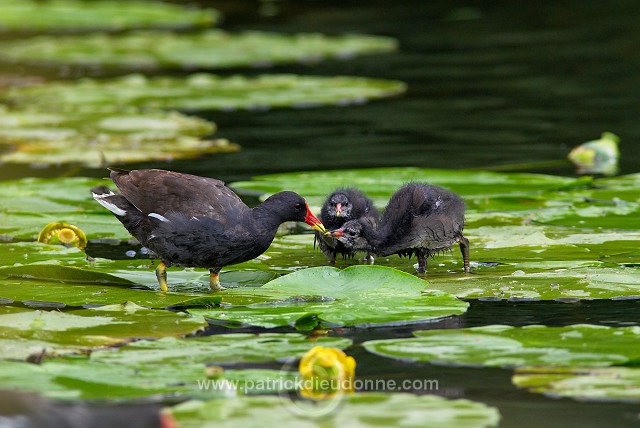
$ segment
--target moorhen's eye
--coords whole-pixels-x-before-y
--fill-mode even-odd
[[[305,205],[301,203],[297,203],[295,206],[296,211],[297,210],[301,210],[304,206]]]
[[[356,234],[356,232],[352,230],[348,230],[350,231],[347,231],[347,234],[351,236],[355,236]]]

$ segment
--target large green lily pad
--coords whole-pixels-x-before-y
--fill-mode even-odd
[[[90,189],[95,186],[108,184],[110,181],[82,178],[50,179],[36,179],[28,178],[15,181],[4,182],[0,189],[0,235],[7,239],[12,239],[36,240],[39,233],[48,223],[63,221],[78,227],[91,239],[102,237],[129,239],[130,235],[112,214],[95,202],[91,196]]]
[[[295,404],[288,403],[283,406],[283,398],[266,396],[252,397],[240,397],[228,400],[189,401],[168,409],[182,428],[213,428],[242,426],[247,428],[262,427],[267,420],[278,421],[278,426],[283,428],[292,427],[300,428],[334,426],[349,427],[370,427],[391,426],[403,428],[416,428],[425,426],[441,428],[495,427],[501,418],[498,410],[481,403],[465,400],[451,400],[433,395],[423,395],[380,393],[359,393],[352,395],[345,395],[339,407],[319,418],[302,417],[286,408]],[[320,401],[315,407],[323,406]]]
[[[161,293],[150,260],[141,259],[119,260],[111,260],[100,258],[89,261],[81,250],[62,246],[27,242],[0,244],[0,299],[20,302],[30,305],[34,302],[49,302],[61,307],[68,306],[105,305],[116,303],[132,302],[142,306],[157,308],[164,308],[194,297],[210,294],[208,269],[170,269],[171,293]],[[278,274],[265,270],[254,270],[223,271],[223,281],[227,287],[258,287],[275,278]]]
[[[239,191],[245,190],[262,193],[266,196],[287,189],[295,191],[306,197],[315,205],[320,206],[329,193],[340,187],[356,187],[373,199],[377,206],[384,207],[392,193],[408,181],[426,182],[444,187],[467,197],[476,195],[480,198],[512,195],[525,199],[535,197],[541,191],[567,188],[576,183],[575,179],[549,175],[522,173],[501,173],[482,171],[451,170],[405,167],[403,168],[378,168],[273,174],[253,177],[251,181],[237,182],[230,184]]]
[[[377,206],[383,208],[393,192],[408,181],[425,182],[441,186],[463,196],[468,207],[468,226],[540,223],[583,228],[603,228],[619,230],[640,230],[640,205],[637,195],[637,189],[640,185],[640,174],[596,180],[586,177],[577,179],[539,174],[409,168],[376,168],[366,169],[275,174],[255,177],[250,181],[237,182],[230,185],[239,191],[264,193],[263,197],[286,189],[295,191],[305,196],[312,205],[320,206],[328,194],[340,187],[357,187],[373,199]]]
[[[407,324],[420,322],[431,319],[464,313],[469,304],[439,291],[425,291],[426,283],[419,278],[394,269],[378,266],[353,266],[341,271],[332,267],[320,267],[301,270],[278,278],[250,292],[238,288],[217,293],[215,302],[222,305],[209,309],[191,308],[189,312],[209,318],[271,328],[281,326],[295,325],[298,329],[312,329],[319,323],[337,326],[373,326]],[[181,303],[186,306],[208,304],[207,297]]]
[[[8,31],[69,31],[87,29],[120,30],[134,28],[178,27],[193,26],[204,26],[213,24],[219,19],[219,13],[213,9],[197,9],[164,2],[131,0],[125,2],[116,0],[83,1],[79,0],[48,0],[44,2],[36,0],[1,0],[0,5],[0,30]]]
[[[636,368],[618,367],[596,368],[546,368],[526,368],[518,369],[512,378],[513,383],[517,386],[536,393],[540,393],[553,398],[565,397],[574,398],[578,400],[640,402],[640,370]]]
[[[110,79],[84,79],[73,82],[52,83],[35,86],[13,88],[7,91],[5,100],[19,106],[35,108],[45,111],[55,111],[111,114],[134,107],[146,109],[218,110],[257,109],[277,107],[304,107],[360,103],[365,100],[393,96],[403,93],[407,87],[402,82],[358,77],[330,77],[287,75],[266,75],[255,77],[234,76],[224,77],[208,74],[195,74],[188,77],[159,77],[147,78],[141,75],[132,75]]]
[[[634,327],[616,328],[584,324],[565,327],[549,327],[537,325],[522,327],[514,327],[503,325],[495,325],[453,330],[427,330],[414,332],[417,338],[376,340],[363,343],[365,349],[375,354],[394,359],[466,366],[510,367],[533,366],[560,367],[573,367],[578,366],[601,367],[634,363],[640,358],[640,328]]]
[[[178,336],[195,332],[205,327],[207,324],[202,317],[167,311],[147,309],[131,303],[103,306],[99,308],[85,309],[66,312],[35,310],[0,306],[0,337],[10,339],[24,339],[48,341],[63,345],[94,346],[114,343],[131,338],[153,338],[169,336]]]
[[[0,153],[0,161],[7,163],[20,163],[34,165],[44,165],[70,163],[93,167],[147,161],[192,158],[214,153],[236,151],[240,148],[224,139],[208,140],[201,138],[214,132],[215,128],[213,123],[198,118],[185,116],[176,112],[131,112],[125,115],[116,115],[46,113],[30,111],[11,111],[0,109],[0,145],[8,146],[9,150]]]
[[[92,362],[82,357],[48,360],[39,365],[16,362],[3,362],[0,366],[0,388],[36,392],[51,398],[73,400],[79,399],[118,402],[134,399],[143,398],[148,401],[182,400],[186,398],[223,398],[242,393],[255,393],[254,389],[248,387],[259,384],[270,385],[287,385],[284,380],[292,377],[289,373],[266,369],[224,370],[213,379],[209,379],[205,365],[180,362],[163,365],[112,365]],[[273,391],[266,390],[261,393]]]
[[[110,324],[111,318],[105,317],[82,317],[64,313],[35,310],[5,306],[0,306],[0,359],[7,360],[25,360],[30,357],[50,356],[63,354],[87,352],[97,347],[116,344],[124,341],[126,339],[93,334],[88,331]]]
[[[297,358],[316,345],[343,348],[352,344],[349,339],[324,337],[313,339],[297,334],[230,334],[183,339],[167,338],[154,341],[146,340],[135,342],[120,348],[93,351],[90,357],[47,358],[41,365],[10,363],[3,363],[0,368],[0,387],[42,392],[48,397],[66,399],[97,399],[120,400],[145,397],[154,400],[169,399],[226,397],[237,394],[278,392],[289,387],[282,380],[294,381],[295,373],[284,370],[259,369],[237,370],[207,369],[207,363],[218,362],[226,365],[248,362],[255,364],[282,359]],[[38,378],[40,383],[33,382],[32,378]]]
[[[99,33],[68,36],[43,36],[0,43],[0,59],[19,62],[110,66],[133,68],[186,67],[216,69],[243,66],[263,67],[268,65],[295,62],[316,62],[325,58],[350,58],[357,55],[388,52],[397,49],[397,41],[387,37],[360,35],[328,36],[316,33],[286,34],[259,32],[230,33],[219,30],[209,30],[196,33],[146,32],[132,32],[121,34],[111,34]]]
[[[220,364],[259,363],[294,358],[299,358],[306,352],[315,346],[333,347],[342,349],[351,345],[351,340],[345,338],[327,337],[310,338],[302,334],[290,333],[267,333],[259,335],[238,333],[232,334],[216,335],[184,339],[168,338],[152,341],[137,341],[119,348],[98,351],[91,354],[91,361],[114,365],[125,364],[135,365],[160,364],[167,364],[174,363],[178,360],[184,363],[213,363]]]

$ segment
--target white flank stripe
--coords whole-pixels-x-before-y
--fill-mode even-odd
[[[116,215],[120,216],[124,216],[126,213],[126,211],[118,207],[114,204],[104,199],[109,196],[114,195],[111,191],[111,194],[106,194],[100,195],[93,193],[94,199],[104,207]]]
[[[158,219],[163,222],[169,222],[169,220],[163,216],[159,214],[155,213],[151,213],[147,216]]]

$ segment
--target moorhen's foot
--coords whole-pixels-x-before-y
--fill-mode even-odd
[[[212,292],[216,292],[221,291],[226,289],[220,284],[219,275],[219,270],[216,271],[212,270],[210,272],[210,288]]]
[[[161,289],[161,291],[166,292],[168,291],[167,274],[166,269],[166,265],[165,263],[161,261],[158,265],[155,271],[157,279]]]
[[[418,251],[417,254],[418,263],[417,272],[419,274],[424,274],[426,273],[427,263],[426,255],[423,251]]]
[[[470,266],[469,247],[469,243],[468,239],[463,236],[461,236],[459,242],[460,248],[463,258],[464,268],[464,272],[469,274],[470,270]]]

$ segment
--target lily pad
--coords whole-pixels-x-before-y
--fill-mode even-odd
[[[57,312],[52,312],[4,306],[0,306],[0,359],[7,360],[24,360],[32,356],[41,357],[61,354],[87,352],[96,347],[115,344],[125,341],[125,339],[94,334],[90,334],[87,330],[98,328],[109,324],[112,318],[102,317],[91,318],[78,316]]]
[[[168,338],[152,341],[147,340],[134,342],[119,348],[93,352],[91,356],[91,361],[117,365],[124,364],[134,365],[163,364],[169,364],[181,359],[181,363],[212,363],[219,364],[258,363],[294,358],[299,358],[306,352],[315,346],[335,347],[343,349],[351,345],[351,339],[332,337],[326,337],[310,338],[302,334],[290,333],[266,333],[258,335],[240,333],[232,334],[216,335],[184,339]]]
[[[50,0],[43,2],[36,0],[3,0],[0,4],[0,30],[8,31],[63,31],[89,29],[120,30],[135,28],[177,27],[196,26],[206,26],[215,23],[219,18],[219,13],[213,9],[197,9],[164,2],[131,0],[124,2],[116,0],[102,0],[89,2],[77,0]]]
[[[373,198],[378,207],[383,208],[392,193],[407,181],[422,181],[436,184],[460,193],[467,203],[465,235],[471,242],[472,275],[459,275],[462,268],[458,251],[435,256],[428,270],[430,287],[464,298],[572,300],[583,299],[632,298],[640,296],[640,279],[636,268],[640,254],[638,247],[640,224],[640,201],[636,192],[640,182],[640,174],[604,179],[581,178],[577,179],[531,174],[441,170],[410,168],[372,169],[290,173],[256,177],[252,181],[231,183],[239,192],[264,193],[263,197],[283,189],[290,189],[305,195],[312,205],[319,206],[330,192],[341,186],[356,186]],[[376,263],[412,272],[412,263],[394,256],[377,258]]]
[[[19,338],[52,342],[63,345],[96,346],[115,343],[132,338],[153,338],[169,336],[178,336],[196,332],[207,325],[203,318],[162,310],[153,310],[129,303],[65,312],[34,310],[0,306],[0,337],[11,339]]]
[[[69,163],[92,167],[145,161],[193,158],[213,153],[237,151],[239,147],[223,139],[205,140],[200,137],[214,133],[215,125],[207,121],[173,112],[132,112],[127,115],[107,115],[48,113],[28,111],[9,111],[0,109],[0,145],[6,145],[11,148],[0,155],[0,162],[36,165],[64,164]]]
[[[59,355],[87,353],[99,346],[110,345],[117,344],[123,340],[110,339],[106,338],[89,340],[83,345],[77,344],[63,344],[41,340],[20,338],[8,339],[0,338],[0,352],[3,360],[0,366],[0,371],[2,371],[10,361],[23,361],[31,359],[37,360],[44,357],[50,357]],[[42,384],[42,389],[46,386]]]
[[[640,370],[636,368],[617,367],[597,368],[546,368],[526,368],[518,369],[512,378],[512,382],[517,386],[536,393],[540,393],[553,398],[565,397],[577,399],[583,401],[607,401],[640,402]]]
[[[325,105],[342,105],[360,103],[369,100],[402,94],[406,89],[405,84],[398,81],[352,77],[330,77],[287,75],[266,75],[255,77],[234,76],[224,77],[208,74],[195,74],[185,78],[179,77],[157,77],[147,78],[141,75],[132,75],[110,79],[84,79],[73,82],[63,82],[8,89],[5,101],[21,106],[47,111],[62,111],[66,113],[90,113],[112,114],[136,107],[144,109],[219,110],[260,109],[282,107],[309,107]]]
[[[469,304],[440,291],[425,291],[427,283],[416,277],[394,269],[378,266],[353,266],[341,271],[332,267],[320,267],[300,270],[276,279],[249,293],[240,289],[228,290],[218,293],[216,297],[222,299],[219,307],[208,309],[188,309],[191,313],[218,320],[231,321],[270,328],[275,327],[293,325],[300,329],[313,329],[318,323],[339,326],[373,326],[411,324],[437,318],[464,313]],[[207,304],[207,298],[201,298],[185,302],[179,304],[186,306]]]
[[[484,404],[462,399],[452,400],[433,395],[423,395],[379,393],[359,393],[344,396],[339,408],[319,419],[301,417],[288,410],[283,404],[283,398],[266,396],[250,397],[240,397],[228,400],[190,401],[178,405],[167,410],[182,428],[236,427],[241,426],[248,428],[264,426],[264,421],[269,420],[278,421],[279,427],[320,427],[325,425],[348,427],[354,426],[368,427],[392,426],[401,428],[408,427],[424,427],[426,422],[429,427],[448,428],[492,427],[498,424],[500,415],[497,409]]]
[[[468,207],[469,225],[504,225],[540,223],[585,228],[601,228],[629,230],[640,230],[640,202],[636,190],[640,183],[640,174],[595,180],[587,176],[577,179],[539,174],[409,168],[375,168],[367,169],[288,173],[258,176],[249,181],[230,183],[239,192],[262,193],[264,198],[283,189],[292,190],[304,195],[312,205],[320,206],[326,196],[339,187],[350,186],[358,188],[374,200],[376,206],[383,208],[393,192],[408,181],[426,182],[444,187],[463,196]]]
[[[454,330],[427,330],[414,332],[417,338],[367,341],[363,345],[367,351],[388,358],[404,360],[477,367],[519,367],[526,366],[571,367],[579,366],[600,367],[633,363],[640,359],[640,328],[634,327],[616,328],[584,324],[565,327],[549,327],[537,325],[522,327],[514,327],[503,325],[494,325]]]
[[[114,365],[95,363],[81,357],[47,360],[40,365],[15,362],[3,362],[0,366],[0,388],[36,392],[51,398],[58,399],[75,400],[79,399],[118,402],[139,398],[144,398],[148,401],[178,400],[188,398],[224,398],[244,392],[253,393],[253,389],[245,387],[258,384],[269,385],[287,385],[284,381],[292,377],[287,372],[265,369],[225,370],[214,379],[208,379],[205,365],[186,363],[142,366],[134,365]]]
[[[83,230],[89,239],[108,238],[131,239],[130,234],[113,215],[95,202],[91,196],[90,189],[95,186],[109,184],[110,181],[77,177],[60,179],[41,179],[29,178],[13,181],[5,181],[0,188],[0,237],[4,240],[18,239],[35,241],[41,229],[48,223],[62,221],[71,224]]]
[[[380,36],[360,35],[327,36],[319,33],[283,34],[253,31],[234,34],[219,30],[208,30],[197,33],[146,32],[130,32],[122,34],[97,33],[68,36],[43,36],[0,43],[0,60],[20,62],[92,66],[110,66],[132,68],[202,68],[217,69],[243,66],[264,67],[270,65],[294,62],[316,62],[326,58],[348,59],[357,55],[390,52],[395,50],[398,44],[395,39]]]
[[[352,344],[349,339],[324,337],[313,339],[297,334],[231,334],[183,339],[167,338],[154,341],[142,340],[120,348],[93,352],[90,357],[47,358],[41,365],[10,363],[0,365],[0,388],[10,388],[41,392],[50,397],[64,399],[97,399],[120,400],[145,397],[150,400],[223,397],[244,394],[277,392],[288,388],[287,379],[293,386],[296,374],[283,370],[257,369],[239,370],[217,369],[213,375],[205,363],[221,362],[226,365],[246,362],[257,363],[298,357],[316,345],[321,345],[344,348]],[[40,383],[32,382],[34,378],[40,379]]]
[[[549,175],[522,173],[500,173],[481,171],[452,170],[406,167],[402,168],[379,168],[274,174],[253,177],[251,181],[236,182],[231,184],[237,190],[263,193],[265,198],[271,194],[287,189],[300,193],[319,207],[328,195],[337,188],[348,186],[356,187],[373,199],[377,206],[383,208],[394,191],[409,181],[421,181],[441,186],[467,197],[477,195],[482,197],[493,196],[516,195],[522,198],[535,197],[537,192],[568,187],[577,182],[575,179]]]

